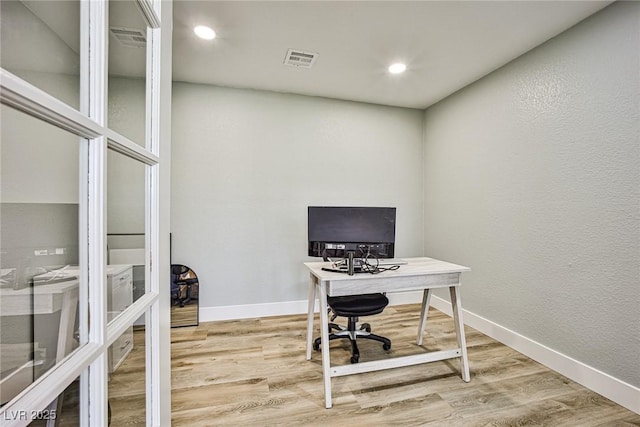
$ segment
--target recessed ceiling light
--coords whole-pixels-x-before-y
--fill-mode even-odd
[[[195,27],[194,28],[194,33],[199,37],[206,40],[211,40],[215,38],[216,34],[214,30],[209,27],[200,25]]]
[[[403,73],[406,69],[407,68],[405,64],[401,63],[395,63],[391,65],[390,65],[388,69],[389,72],[393,74],[398,74]]]

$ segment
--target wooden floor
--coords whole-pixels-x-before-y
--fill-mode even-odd
[[[306,315],[297,315],[246,320],[202,323],[197,327],[172,329],[172,426],[266,426],[270,425],[293,426],[381,426],[640,426],[640,416],[550,370],[517,352],[470,328],[466,328],[472,382],[464,383],[460,378],[458,360],[452,360],[332,379],[334,408],[325,410],[320,352],[314,352],[312,361],[305,360]],[[425,350],[415,345],[419,305],[389,306],[382,314],[366,318],[374,332],[392,338],[392,350],[385,352],[379,343],[364,341],[360,343],[361,361],[420,352]],[[144,410],[135,410],[135,401],[144,405],[144,387],[130,387],[141,382],[133,376],[142,376],[143,347],[137,337],[134,351],[112,378],[113,393],[119,395],[116,384],[129,385],[129,390],[112,404],[114,426],[144,423]],[[431,308],[423,348],[434,350],[456,347],[453,319]],[[333,364],[349,364],[349,344],[340,340],[331,342]]]

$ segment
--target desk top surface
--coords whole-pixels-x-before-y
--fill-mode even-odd
[[[0,289],[0,296],[4,298],[34,295],[45,296],[50,296],[59,294],[63,294],[71,289],[78,287],[79,283],[78,277],[80,273],[78,266],[68,266],[63,268],[39,275],[34,277],[35,280],[40,279],[43,281],[34,286],[27,286],[23,288],[15,290],[12,288],[4,288]],[[131,265],[106,265],[107,276],[119,274],[131,268]],[[61,279],[50,283],[46,283],[47,279]]]
[[[78,279],[74,278],[72,279],[50,284],[34,286],[31,286],[17,290],[10,288],[0,289],[0,295],[3,299],[15,296],[20,296],[41,295],[46,296],[50,295],[63,294],[70,290],[78,287],[79,283]]]
[[[303,264],[309,268],[312,274],[322,281],[357,280],[371,279],[373,277],[379,278],[390,277],[419,276],[433,274],[460,273],[470,271],[471,268],[443,261],[425,257],[411,258],[403,258],[408,263],[395,270],[385,271],[374,275],[366,273],[358,273],[351,276],[345,273],[334,272],[322,270],[323,267],[331,267],[331,262],[307,262]]]

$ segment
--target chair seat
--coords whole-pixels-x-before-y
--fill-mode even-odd
[[[391,347],[391,342],[388,338],[371,333],[371,328],[369,324],[365,323],[358,329],[356,325],[360,316],[374,315],[382,312],[389,303],[388,299],[384,294],[378,293],[373,294],[368,294],[334,297],[328,297],[327,301],[332,312],[338,316],[349,318],[347,328],[330,323],[328,341],[344,338],[350,341],[352,353],[351,363],[358,363],[360,355],[356,340],[359,339],[365,339],[377,341],[383,344],[383,350],[388,351]],[[322,337],[317,337],[313,344],[313,348],[318,351],[322,343]],[[334,328],[337,332],[331,332]]]
[[[348,296],[332,297],[327,298],[329,306],[338,316],[347,317],[351,317],[366,316],[381,313],[389,303],[388,297],[380,293],[376,293],[374,294],[352,295]]]

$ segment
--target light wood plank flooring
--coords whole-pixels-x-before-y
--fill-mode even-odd
[[[334,408],[325,410],[320,353],[315,351],[311,361],[305,360],[306,315],[297,315],[246,320],[202,323],[197,327],[172,329],[172,425],[177,426],[266,426],[270,425],[299,426],[371,425],[426,426],[640,426],[640,416],[583,387],[519,353],[468,327],[466,332],[472,380],[466,384],[460,378],[458,361],[453,360],[332,379]],[[415,345],[419,305],[389,306],[382,314],[366,318],[376,333],[392,339],[392,350],[387,354],[377,342],[362,341],[359,345],[362,361],[425,351]],[[452,318],[431,308],[423,347],[429,350],[445,349],[457,346]],[[139,391],[112,403],[114,426],[136,424],[145,420],[130,404],[145,401]],[[144,375],[141,365],[143,346],[137,337],[134,351],[112,378],[113,384],[138,384],[135,375]],[[331,342],[333,363],[349,364],[350,348],[345,340]]]

